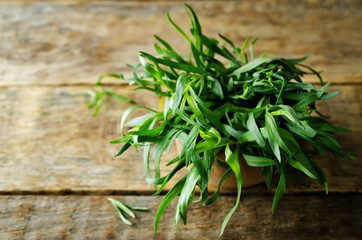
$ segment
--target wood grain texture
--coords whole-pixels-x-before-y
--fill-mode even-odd
[[[114,159],[114,155],[121,145],[113,145],[108,142],[117,139],[121,136],[119,125],[122,113],[132,105],[126,104],[120,104],[115,101],[106,102],[99,116],[95,118],[91,116],[92,111],[87,109],[88,99],[86,92],[87,88],[74,87],[48,88],[35,87],[30,90],[26,88],[11,88],[0,91],[2,101],[0,109],[4,113],[1,117],[1,134],[0,141],[2,145],[0,152],[2,174],[0,184],[2,190],[42,190],[55,191],[67,189],[98,190],[118,189],[127,190],[147,189],[142,162],[142,155],[132,149],[122,156]],[[157,106],[150,95],[142,92],[135,96],[129,87],[121,87],[118,92],[138,100],[136,103],[150,107]]]
[[[110,72],[124,72],[127,76],[131,72],[123,66],[127,63],[134,64],[138,63],[138,51],[142,50],[153,53],[154,33],[175,44],[175,48],[187,56],[188,51],[186,44],[168,22],[165,15],[168,10],[174,20],[187,30],[189,26],[188,21],[181,2],[123,1],[87,1],[76,1],[26,2],[18,1],[1,3],[0,11],[0,86],[32,84],[59,85],[93,83],[98,76]],[[342,83],[349,82],[362,82],[361,54],[362,50],[360,23],[362,19],[362,2],[358,0],[309,1],[271,1],[194,1],[190,3],[198,14],[206,34],[216,37],[219,31],[241,45],[248,35],[259,37],[260,41],[255,48],[256,54],[271,49],[269,56],[300,57],[307,54],[313,54],[307,63],[319,70],[323,70],[325,79],[329,81]],[[317,79],[307,79],[313,82]]]
[[[153,198],[144,196],[135,196],[113,197],[131,205],[145,206],[152,210],[148,212],[137,212],[133,228],[122,223],[113,207],[107,200],[107,196],[1,196],[0,235],[1,239],[95,239],[194,239],[217,239],[223,219],[235,203],[235,197],[221,196],[213,206],[203,207],[193,203],[188,210],[188,226],[180,225],[181,233],[179,237],[173,224],[176,202],[171,203],[161,220],[159,226],[158,233],[154,236],[153,229],[154,215],[162,197]],[[221,239],[350,239],[348,240],[359,239],[362,233],[362,196],[340,195],[320,196],[285,196],[280,203],[275,214],[271,215],[271,208],[272,196],[244,196],[239,207],[232,217]]]
[[[122,114],[130,105],[125,103],[121,104],[112,100],[106,102],[98,117],[93,118],[87,107],[88,99],[85,93],[88,87],[76,87],[37,87],[25,88],[13,87],[0,89],[0,192],[39,191],[55,192],[60,191],[134,191],[139,193],[152,191],[146,184],[143,166],[142,154],[132,150],[117,158],[113,156],[120,146],[107,143],[120,137],[119,124]],[[318,103],[322,112],[328,116],[332,123],[352,129],[354,133],[346,133],[338,134],[342,146],[353,155],[362,160],[361,138],[362,130],[362,121],[361,96],[362,86],[348,85],[331,87],[330,91],[341,90],[341,95],[333,99]],[[345,159],[335,162],[334,157],[330,156],[326,159],[319,159],[320,164],[326,171],[329,177],[331,191],[339,192],[362,191],[361,173],[362,163]],[[116,91],[137,101],[137,104],[151,107],[157,109],[157,100],[148,93],[141,91],[131,91],[132,87],[121,85]],[[307,190],[303,188],[288,188],[288,191],[321,191],[321,188]],[[263,185],[253,189],[257,191],[267,191]],[[165,162],[174,156],[175,152],[163,158]],[[162,176],[170,169],[162,167]]]

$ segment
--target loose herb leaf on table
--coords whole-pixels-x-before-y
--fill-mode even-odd
[[[114,206],[116,208],[119,215],[121,219],[125,224],[130,226],[134,224],[124,216],[124,212],[125,213],[128,215],[133,218],[136,218],[136,215],[134,214],[132,210],[139,211],[148,211],[148,209],[144,207],[139,207],[131,206],[121,202],[121,201],[112,198],[108,198],[108,199]]]
[[[222,182],[232,175],[236,175],[238,195],[236,204],[226,217],[221,230],[222,234],[229,220],[239,203],[243,180],[239,165],[239,156],[243,156],[248,166],[264,168],[262,172],[267,186],[271,189],[273,176],[279,175],[279,180],[272,205],[272,213],[283,194],[287,179],[304,185],[290,169],[297,169],[323,186],[328,193],[327,179],[322,169],[310,159],[313,155],[321,155],[326,158],[326,151],[331,151],[334,155],[356,160],[353,156],[344,151],[337,141],[333,132],[349,130],[335,126],[320,116],[315,104],[319,100],[326,100],[337,95],[339,92],[326,92],[330,83],[324,84],[318,72],[302,63],[308,56],[297,59],[290,59],[260,56],[255,58],[252,47],[258,39],[251,42],[249,36],[240,48],[222,34],[218,35],[226,42],[222,46],[218,40],[204,35],[198,19],[192,8],[185,3],[185,9],[191,21],[190,37],[167,15],[170,22],[187,42],[190,46],[190,56],[185,58],[174,50],[172,46],[160,37],[154,36],[159,44],[155,44],[156,56],[143,52],[139,53],[140,64],[132,67],[133,77],[124,80],[123,75],[113,74],[109,75],[139,86],[134,89],[150,91],[160,98],[161,106],[159,111],[140,106],[132,106],[124,114],[121,121],[122,138],[111,142],[124,144],[116,155],[120,155],[132,146],[144,150],[144,164],[148,183],[160,186],[154,195],[158,195],[177,172],[186,167],[192,169],[168,191],[158,209],[155,219],[155,233],[161,216],[172,200],[179,196],[176,212],[175,226],[180,219],[186,224],[187,208],[194,200],[196,187],[200,188],[200,198],[198,202],[208,205],[217,200]],[[180,155],[166,164],[175,166],[166,176],[160,176],[160,161],[162,153],[168,150],[177,138],[183,143]],[[216,192],[210,197],[208,190],[211,168],[215,163],[228,169],[222,177]],[[104,99],[104,93],[122,101],[131,102],[131,100],[100,88],[102,76],[97,83],[97,93],[92,93],[93,99],[90,107],[95,106],[97,114]],[[313,75],[321,81],[322,86],[319,90],[313,85],[302,81],[303,75]],[[126,121],[129,114],[139,108],[148,109],[148,114]],[[151,146],[154,146],[153,155],[155,170],[154,177],[151,177],[150,164]],[[220,153],[225,153],[227,158],[215,160]],[[124,126],[132,127],[126,134]],[[249,54],[245,51],[249,44]]]

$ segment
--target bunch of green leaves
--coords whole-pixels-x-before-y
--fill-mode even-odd
[[[221,46],[218,40],[205,36],[202,31],[198,18],[190,6],[184,5],[191,22],[190,37],[167,15],[170,22],[186,40],[190,47],[190,55],[186,58],[175,51],[171,45],[156,35],[155,37],[159,44],[155,44],[156,56],[143,52],[139,54],[140,64],[133,67],[133,78],[125,79],[138,86],[136,90],[141,89],[153,92],[164,101],[162,110],[155,110],[140,106],[133,106],[124,112],[121,121],[122,137],[111,143],[123,144],[116,156],[122,155],[130,146],[144,149],[144,165],[148,183],[159,186],[154,196],[158,195],[177,172],[184,168],[190,168],[189,172],[168,191],[158,209],[155,219],[155,232],[161,216],[170,202],[179,196],[175,218],[175,226],[181,220],[185,225],[187,221],[187,207],[193,202],[201,203],[205,206],[211,204],[217,200],[221,183],[233,174],[237,181],[237,196],[236,203],[224,220],[220,235],[222,234],[231,216],[238,206],[243,185],[243,177],[240,170],[239,160],[242,156],[249,166],[263,168],[262,173],[268,188],[272,189],[272,180],[275,175],[279,175],[279,180],[272,205],[272,213],[286,188],[286,179],[305,185],[291,170],[295,168],[325,187],[328,194],[328,188],[326,176],[322,169],[310,159],[312,155],[326,156],[326,150],[337,156],[356,159],[344,151],[337,141],[333,131],[350,131],[336,126],[317,115],[316,100],[326,100],[335,96],[339,92],[326,92],[329,83],[324,84],[319,73],[300,62],[308,58],[290,59],[260,56],[255,58],[252,47],[257,39],[251,42],[249,36],[241,48],[236,47],[232,41],[219,33],[220,38],[226,43]],[[183,144],[181,154],[166,164],[175,166],[166,176],[160,176],[160,160],[163,153],[169,149],[177,137]],[[208,190],[208,185],[212,164],[217,164],[228,170],[220,180],[217,190],[210,196]],[[320,79],[323,86],[319,89],[309,83],[302,82],[302,77],[307,74],[311,74]],[[126,121],[130,113],[139,108],[147,109],[150,113]],[[152,177],[149,166],[151,153],[156,171]],[[194,201],[196,186],[200,191],[200,197]],[[220,153],[226,154],[224,160],[215,157]],[[123,127],[131,127],[127,134]]]

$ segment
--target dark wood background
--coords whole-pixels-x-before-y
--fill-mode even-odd
[[[186,29],[190,26],[181,1],[14,1],[0,1],[0,239],[217,239],[224,218],[236,201],[233,194],[224,195],[211,207],[190,206],[188,226],[180,226],[181,233],[179,237],[173,223],[175,204],[170,205],[161,221],[158,233],[153,234],[153,218],[162,197],[151,197],[153,190],[148,188],[143,171],[142,156],[132,150],[117,158],[113,157],[119,146],[107,143],[120,135],[119,124],[122,112],[131,105],[108,100],[98,116],[93,118],[87,106],[89,100],[85,91],[91,89],[98,76],[110,72],[123,72],[126,76],[131,74],[124,64],[137,64],[139,50],[154,53],[152,35],[156,34],[173,43],[180,52],[187,52],[187,45],[167,21],[165,12],[169,11],[174,20]],[[332,82],[330,90],[340,90],[341,94],[332,100],[319,103],[319,107],[332,123],[352,129],[353,133],[337,134],[342,146],[361,160],[362,156],[362,90],[362,2],[358,0],[306,1],[288,0],[249,1],[188,1],[199,17],[205,33],[216,38],[218,31],[241,45],[248,35],[260,38],[254,50],[258,53],[270,49],[269,56],[297,57],[312,54],[306,63],[323,72],[324,80]],[[286,194],[280,203],[275,214],[271,214],[272,195],[263,184],[244,190],[241,203],[221,239],[360,239],[362,232],[362,163],[344,159],[336,162],[331,155],[326,159],[317,159],[329,177],[330,193],[327,197],[321,188],[305,189],[288,184]],[[133,227],[126,226],[119,219],[113,207],[106,199],[111,196],[132,205],[147,206],[151,211],[138,213]],[[107,87],[136,100],[138,104],[157,107],[157,99],[142,92],[133,92],[130,86],[109,79],[105,82]],[[309,82],[318,83],[317,79],[305,78]],[[168,168],[163,168],[162,173],[166,173]]]

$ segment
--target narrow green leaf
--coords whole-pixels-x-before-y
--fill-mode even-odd
[[[181,63],[188,63],[171,47],[172,46],[167,43],[167,42],[156,35],[154,35],[155,38],[170,51],[171,54],[174,59]]]
[[[230,139],[228,139],[222,138],[220,142],[218,143],[217,144],[217,140],[211,139],[206,141],[200,142],[196,145],[194,152],[194,154],[197,154],[210,150],[220,147],[226,146],[228,144],[236,144],[236,142]]]
[[[151,177],[150,176],[149,160],[151,148],[151,144],[150,143],[146,143],[143,149],[143,162],[144,168],[146,175],[146,179]]]
[[[242,136],[243,132],[239,131],[238,131],[229,125],[225,124],[226,125],[223,125],[225,129],[228,134],[229,135],[235,138],[235,139],[239,139]]]
[[[282,128],[278,128],[278,130],[283,141],[287,147],[290,151],[292,153],[288,156],[292,156],[296,153],[300,151],[300,147],[298,142],[297,142],[292,134],[288,131]]]
[[[290,124],[292,128],[297,129],[296,131],[300,131],[304,133],[305,135],[309,137],[313,137],[316,135],[316,131],[312,128],[310,127],[306,121],[301,121],[299,120],[297,115],[294,110],[290,106],[284,105],[277,105],[283,109],[276,111],[275,111],[270,114],[275,115],[282,115],[288,118],[294,124]]]
[[[241,61],[242,59],[242,55],[240,54],[241,50],[235,46],[233,42],[224,36],[219,33],[218,35],[225,41],[233,48],[235,54],[237,54],[240,59]]]
[[[203,206],[207,206],[213,204],[217,199],[219,195],[220,189],[223,182],[230,177],[233,172],[230,168],[229,170],[227,170],[221,178],[218,184],[218,186],[215,192],[212,197],[211,197],[203,203]]]
[[[195,99],[206,118],[212,123],[213,123],[215,127],[225,134],[227,135],[225,128],[221,122],[220,119],[215,116],[215,115],[206,105],[195,93],[191,88],[190,90],[191,96]]]
[[[171,190],[166,194],[157,211],[155,216],[154,227],[154,231],[156,234],[157,230],[159,221],[163,213],[172,200],[177,197],[180,193],[181,192],[186,180],[186,176],[181,179],[181,180],[177,182]]]
[[[160,134],[164,131],[166,126],[167,126],[167,122],[164,121],[161,125],[155,128],[147,130],[133,130],[133,129],[129,131],[130,134],[140,136],[154,136]]]
[[[174,95],[175,96],[172,108],[172,112],[175,113],[177,108],[179,107],[182,99],[188,78],[188,75],[186,74],[181,74],[177,80],[176,87],[176,89]]]
[[[321,182],[321,179],[318,173],[313,167],[308,157],[301,151],[300,151],[295,154],[294,155],[294,156],[296,160],[295,162],[293,159],[291,159],[287,162],[293,167],[300,170],[306,174],[308,176],[320,182]]]
[[[152,118],[157,114],[155,113],[149,113],[151,114],[147,114],[137,117],[133,118],[124,124],[124,126],[129,127],[134,127],[142,125],[145,121],[151,118]]]
[[[203,153],[203,161],[206,168],[207,174],[207,179],[209,179],[210,178],[212,166],[214,162],[214,153],[213,155],[214,151],[212,150],[208,150]]]
[[[118,200],[110,198],[108,198],[109,202],[110,200],[111,202],[115,207],[120,209],[126,213],[133,218],[135,218],[136,217],[134,213],[124,204]]]
[[[178,203],[178,207],[180,216],[184,224],[186,224],[187,220],[187,208],[191,201],[190,198],[195,189],[196,184],[200,177],[199,173],[198,172],[195,167],[192,167],[187,175],[186,181],[182,189]]]
[[[250,40],[250,36],[248,36],[246,40],[244,42],[241,50],[241,54],[244,54],[245,54],[244,60],[244,63],[248,63],[248,61],[246,57],[246,55],[244,52],[244,51],[246,48]]]
[[[199,126],[199,124],[192,119],[191,119],[189,115],[188,115],[184,112],[179,109],[176,109],[176,110],[175,114],[182,118],[184,121],[194,127],[198,128]]]
[[[200,130],[200,135],[203,139],[207,141],[210,140],[217,140],[217,144],[220,143],[221,139],[221,135],[220,134],[216,129],[212,127],[213,128],[210,128],[208,132],[205,132]]]
[[[115,155],[116,157],[119,156],[125,152],[131,145],[131,140],[130,140],[123,144],[121,148]]]
[[[252,112],[251,111],[248,115],[249,117],[247,122],[247,126],[250,132],[253,136],[255,140],[258,144],[260,147],[265,148],[266,144],[266,143],[260,132],[254,117],[254,113]]]
[[[153,157],[155,165],[155,176],[157,179],[160,175],[160,162],[162,154],[166,149],[168,145],[170,137],[171,139],[172,137],[172,136],[178,132],[178,129],[174,129],[176,128],[172,129],[171,129],[155,147]]]
[[[191,161],[191,157],[193,150],[195,147],[195,143],[196,139],[199,134],[199,130],[197,127],[193,127],[189,134],[188,134],[186,139],[184,143],[183,141],[183,145],[179,156],[181,160],[186,154],[186,167]]]
[[[317,94],[318,98],[321,98],[324,93],[329,86],[330,84],[330,82],[327,82],[327,83],[323,85],[323,87],[319,90],[318,90]]]
[[[222,225],[221,231],[219,235],[220,236],[222,235],[228,222],[238,206],[240,201],[241,193],[241,189],[244,183],[243,182],[242,175],[241,175],[239,162],[238,149],[234,152],[232,152],[228,144],[225,149],[225,159],[227,163],[235,174],[237,181],[237,188],[238,190],[236,203],[234,207],[233,207],[225,218]]]
[[[318,95],[315,93],[311,93],[309,94],[304,98],[292,107],[294,108],[292,109],[295,109],[303,111],[306,106],[308,106],[313,103],[318,99]]]
[[[310,162],[320,177],[319,180],[320,180],[319,183],[323,186],[325,187],[326,193],[327,195],[328,193],[328,186],[327,177],[325,173],[317,164],[312,161],[310,161]]]
[[[195,30],[196,30],[199,35],[203,34],[202,33],[201,26],[199,22],[198,18],[194,11],[189,5],[185,3],[186,4],[184,4],[191,13],[193,18],[191,19],[191,23],[192,22],[194,26],[193,26]]]
[[[283,94],[286,88],[287,84],[287,80],[283,77],[282,78],[282,82],[283,80],[281,88],[276,101],[276,104],[279,104],[279,100],[280,101]]]
[[[97,116],[100,109],[105,99],[105,96],[103,91],[102,91],[97,94],[99,94],[98,99],[96,103],[94,113],[93,111],[93,116]]]
[[[167,12],[167,17],[170,23],[176,28],[178,32],[180,32],[183,37],[190,43],[191,43],[191,40],[190,39],[180,27],[172,20],[169,14],[169,12]]]
[[[203,61],[202,58],[203,58],[201,53],[197,50],[193,43],[191,43],[190,48],[191,46],[191,51],[195,61],[197,67],[200,67],[198,68],[203,69],[204,67]]]
[[[133,210],[138,211],[147,211],[150,210],[146,207],[142,207],[134,206],[127,205],[125,204],[127,207]]]
[[[219,81],[215,78],[208,76],[210,77],[206,78],[212,82],[212,91],[214,94],[222,99],[224,98],[224,95],[222,87]]]
[[[133,80],[137,82],[141,87],[144,87],[144,85],[141,80],[141,78],[140,80],[136,72],[137,68],[141,66],[141,64],[140,64],[136,65],[136,66],[132,68],[133,78]]]
[[[304,131],[306,136],[313,138],[315,135],[316,137],[317,132],[311,127],[309,125],[306,121],[301,121],[302,127]]]
[[[239,78],[242,73],[248,72],[265,63],[272,60],[275,60],[275,58],[269,57],[266,57],[262,58],[258,58],[244,65],[233,72],[233,75],[235,75]]]
[[[180,160],[180,161],[176,166],[170,173],[163,177],[154,179],[152,178],[146,178],[146,181],[150,184],[161,185],[159,188],[152,196],[156,196],[160,194],[164,188],[167,183],[172,179],[175,174],[185,166],[185,160]]]
[[[106,77],[108,77],[120,79],[122,75],[117,74],[113,73],[108,73],[110,74],[106,74],[99,77],[96,83],[96,87],[100,86],[101,85],[101,81]]]
[[[87,93],[91,98],[90,102],[88,106],[89,109],[93,108],[96,104],[99,98],[98,97],[96,92],[95,91],[87,90]]]
[[[140,106],[134,105],[136,106],[132,106],[125,111],[122,116],[121,121],[120,128],[123,135],[125,136],[125,132],[124,134],[123,130],[125,124],[125,121],[130,114],[135,110],[139,108],[141,108],[151,111],[155,113],[157,113],[157,111],[151,109],[146,107]]]
[[[262,175],[264,176],[265,182],[269,190],[271,190],[272,186],[272,184],[274,173],[274,167],[272,166],[268,166],[263,168]]]
[[[196,73],[203,74],[208,74],[204,70],[191,64],[186,64],[173,61],[159,58],[157,58],[147,53],[140,51],[140,56],[141,56],[148,59],[152,61],[163,65],[168,66],[173,68],[182,70],[186,72]]]
[[[126,218],[123,214],[121,210],[118,208],[117,209],[119,216],[123,222],[127,225],[131,226],[134,224]]]
[[[266,158],[264,157],[254,156],[243,154],[243,156],[246,162],[249,166],[256,167],[261,167],[272,166],[276,164],[274,160],[272,159]]]
[[[218,41],[212,38],[208,38],[207,36],[203,35],[202,34],[201,39],[204,45],[208,47],[211,50],[223,57],[231,61],[234,65],[238,66],[240,65],[237,59],[229,52],[222,49],[218,46]]]
[[[338,91],[334,91],[336,92],[332,92],[324,93],[320,98],[320,100],[326,100],[334,97],[338,95],[339,94],[341,93]]]
[[[281,115],[283,115],[285,116],[290,120],[297,125],[299,125],[300,126],[301,124],[296,113],[293,109],[293,108],[287,105],[281,105],[283,104],[279,105],[277,105],[285,111],[283,111],[279,110]],[[272,115],[274,115],[273,112]]]
[[[319,78],[321,84],[324,85],[323,79],[322,78],[320,74],[320,72],[315,71],[315,70],[308,66],[298,63],[299,66],[302,66],[308,69]]]
[[[331,124],[327,124],[329,125],[323,125],[319,127],[320,132],[321,131],[325,131],[340,132],[352,132],[352,130],[346,128],[340,127],[335,126]]]
[[[198,105],[194,99],[186,92],[184,95],[184,97],[186,100],[192,111],[196,116],[198,120],[202,123],[205,123],[204,116],[200,109],[199,109]]]
[[[274,154],[281,163],[281,157],[280,150],[278,144],[278,137],[280,138],[278,130],[277,132],[277,127],[274,119],[272,115],[268,112],[266,112],[265,117],[265,127],[269,142],[272,150]]]
[[[202,183],[201,187],[201,191],[204,192],[206,189],[208,185],[208,182],[209,178],[207,172],[207,166],[205,166],[204,161],[200,158],[201,157],[197,154],[191,156],[191,160],[194,165],[194,166],[198,172],[201,179],[201,183]]]
[[[280,178],[279,181],[274,197],[272,207],[272,213],[274,213],[277,205],[281,198],[284,193],[286,185],[286,181],[283,167],[281,164],[278,169],[279,170],[279,174]]]
[[[238,144],[242,144],[242,143],[255,141],[255,139],[251,132],[249,131],[248,131],[244,133],[239,137],[238,142]],[[264,130],[264,128],[263,128],[259,130]]]
[[[153,92],[158,96],[160,96],[171,97],[171,96],[170,92],[162,92],[162,91],[158,89],[154,89],[149,87],[138,87],[134,89],[134,91],[137,90],[146,90],[152,92]]]
[[[131,140],[132,136],[128,135],[126,136],[125,136],[119,139],[110,141],[110,143],[115,144],[124,143],[130,140]]]

